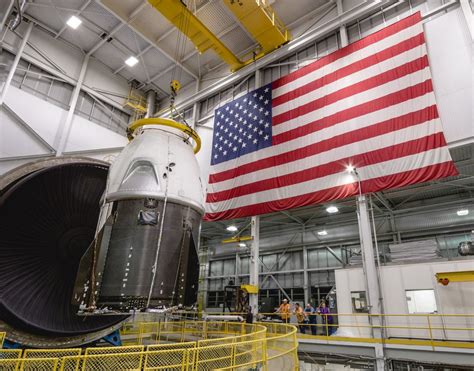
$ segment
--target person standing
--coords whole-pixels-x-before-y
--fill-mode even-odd
[[[281,320],[285,323],[289,323],[291,311],[290,308],[290,304],[289,304],[287,299],[283,299],[283,300],[277,311],[280,315]]]
[[[305,322],[305,314],[303,309],[298,302],[295,305],[294,315],[295,313],[296,317],[300,331],[303,334],[305,334],[306,325]]]
[[[316,323],[317,325],[316,319],[316,315],[315,310],[311,303],[307,303],[307,304],[304,310],[307,322],[309,325],[311,332],[311,333],[314,337],[317,333],[317,328]]]
[[[318,309],[318,313],[320,313],[322,317],[323,323],[326,329],[325,332],[328,336],[332,334],[333,330],[333,318],[331,314],[330,316],[330,311],[325,302],[323,301],[322,301],[320,306]]]
[[[246,319],[246,323],[249,324],[253,324],[253,318],[252,307],[250,306],[247,307]]]

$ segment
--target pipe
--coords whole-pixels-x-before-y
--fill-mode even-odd
[[[156,92],[153,90],[149,90],[147,93],[146,97],[147,105],[147,109],[146,113],[145,118],[149,118],[152,117],[155,111],[156,97]]]
[[[10,14],[14,4],[14,0],[10,0],[10,4],[6,7],[6,10],[2,20],[1,19],[0,27],[0,31],[2,30]]]

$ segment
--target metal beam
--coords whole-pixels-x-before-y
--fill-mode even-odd
[[[0,107],[2,106],[5,100],[6,95],[10,86],[17,67],[24,51],[25,47],[27,43],[34,25],[33,23],[29,23],[20,45],[17,52],[14,60],[9,72],[6,80],[3,86],[2,93],[0,97]]]
[[[326,250],[333,255],[336,259],[337,260],[344,266],[345,264],[343,260],[339,257],[331,247],[327,246],[325,246]]]
[[[84,79],[90,57],[89,52],[84,58],[82,64],[78,80],[71,97],[69,110],[64,123],[60,125],[59,134],[59,141],[57,147],[57,151],[56,156],[61,156],[65,150],[67,142],[71,129],[75,110]]]
[[[122,27],[131,23],[135,19],[138,14],[149,2],[145,1],[131,13],[129,17],[126,21],[112,9],[108,7],[99,0],[99,4],[117,17],[123,24],[117,26],[118,29],[110,32],[109,36],[118,31]],[[172,62],[180,67],[195,79],[199,78],[195,73],[185,66],[179,61],[175,60],[172,56],[159,46],[157,43],[147,39],[144,35],[142,35],[149,43],[153,45],[153,47],[157,50]],[[106,42],[105,38],[102,42]]]
[[[89,5],[92,1],[93,0],[87,0],[78,10],[74,12],[75,17],[76,16],[79,16]],[[67,24],[65,24],[56,34],[54,37],[56,39],[61,36],[63,32],[68,28]]]
[[[45,147],[49,154],[55,154],[55,149],[47,142],[30,126],[20,117],[5,103],[4,102],[1,109],[14,118],[18,124],[19,124],[44,147]]]
[[[290,212],[286,211],[279,212],[291,219],[302,225],[305,225],[305,222],[301,219],[299,217],[293,216]]]
[[[259,287],[259,269],[260,265],[259,250],[260,236],[259,238],[260,226],[260,216],[253,216],[251,220],[251,231],[252,239],[249,263],[249,269],[250,275],[249,284]],[[258,294],[249,294],[249,304],[252,308],[254,315],[258,313]]]

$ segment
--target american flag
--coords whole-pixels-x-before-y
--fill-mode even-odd
[[[446,144],[436,105],[420,13],[416,13],[277,80],[245,95],[217,109],[214,118],[214,130],[211,165],[206,203],[206,220],[227,219],[267,213],[353,196],[359,192],[359,183],[364,194],[455,175],[457,172]],[[347,172],[348,165],[357,168],[358,177]]]

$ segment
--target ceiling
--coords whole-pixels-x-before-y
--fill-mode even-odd
[[[155,89],[163,95],[168,95],[170,81],[174,78],[179,79],[184,87],[223,63],[214,52],[208,51],[200,55],[189,40],[179,36],[177,29],[172,25],[145,0],[129,0],[120,2],[122,14],[112,14],[106,7],[110,0],[28,0],[24,13],[56,32],[54,37],[61,39],[85,52],[92,50],[106,36],[109,41],[102,44],[92,55],[127,80],[137,80],[143,90]],[[186,4],[207,27],[235,54],[240,57],[252,52],[257,46],[246,30],[235,20],[233,15],[220,0],[184,0]],[[298,0],[298,7],[286,0],[269,1],[277,14],[290,31],[300,24],[300,19],[329,2],[322,0]],[[67,20],[74,14],[84,22],[75,30],[65,25]],[[124,62],[131,54],[139,59],[139,63],[133,67],[128,67]],[[144,26],[150,31],[146,36],[137,32],[138,26]]]

